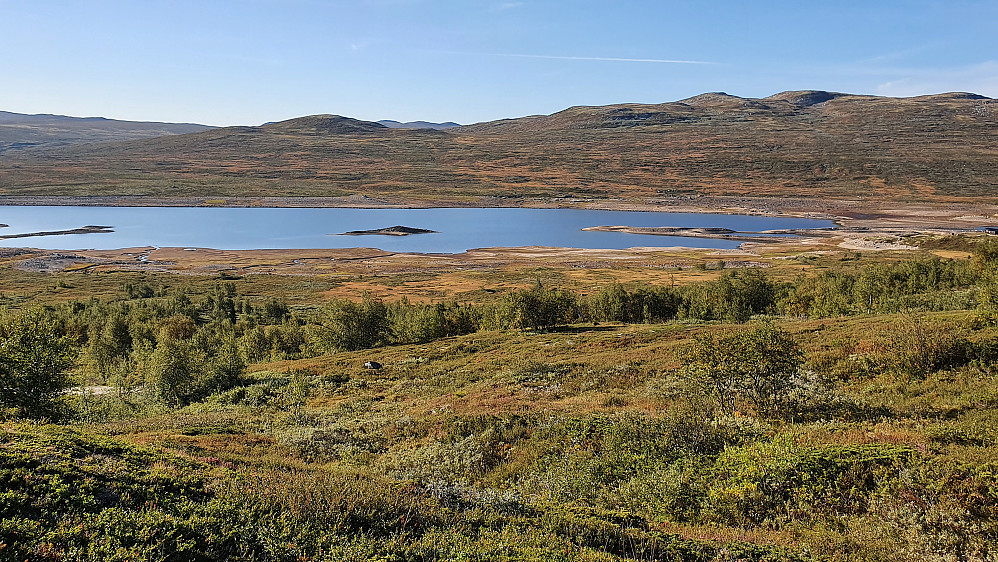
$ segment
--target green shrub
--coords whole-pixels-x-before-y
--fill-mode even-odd
[[[70,339],[58,332],[55,322],[38,311],[29,311],[15,316],[0,323],[0,408],[11,408],[28,417],[40,417],[54,414],[55,398],[70,384],[68,369],[72,365],[73,355]]]
[[[952,460],[935,459],[916,464],[889,481],[871,497],[871,510],[877,524],[877,532],[884,547],[895,555],[910,559],[947,560],[991,560],[998,554],[998,466],[994,463],[975,464]]]
[[[726,272],[716,281],[683,287],[680,291],[682,299],[678,308],[678,317],[702,321],[715,321],[746,322],[752,315],[770,312],[774,308],[776,287],[763,272],[756,270]]]
[[[595,322],[610,322],[641,323],[662,322],[674,319],[679,309],[681,298],[675,290],[661,287],[640,287],[633,291],[628,291],[618,284],[612,284],[600,288],[587,296],[581,303],[582,313],[587,320]]]
[[[483,314],[482,324],[486,329],[501,330],[516,330],[529,329],[538,330],[547,329],[574,321],[576,314],[576,296],[569,291],[545,288],[539,285],[529,290],[515,290],[504,293],[494,302],[487,306]]]
[[[966,365],[972,359],[974,352],[973,346],[965,337],[962,329],[949,323],[935,322],[916,316],[905,316],[898,321],[895,329],[890,332],[886,345],[886,360],[888,369],[910,377],[923,378],[934,371]]]
[[[800,381],[798,374],[803,356],[796,343],[789,334],[767,323],[751,330],[717,338],[708,333],[697,337],[683,353],[684,371],[686,375],[701,385],[716,402],[721,410],[730,413],[736,411],[740,401],[748,401],[760,415],[774,415],[787,408],[788,403]]]
[[[366,294],[360,303],[339,299],[331,301],[322,308],[318,320],[318,325],[313,327],[310,336],[312,346],[322,353],[326,353],[341,350],[353,350],[374,347],[387,342],[390,336],[386,305],[379,299]]]
[[[863,514],[868,510],[870,497],[879,491],[884,480],[909,464],[914,455],[908,448],[886,445],[864,445],[805,447],[783,438],[769,443],[758,443],[747,446],[727,449],[718,457],[710,476],[710,482],[703,516],[724,524],[750,527],[760,525],[778,526],[793,521],[806,521],[824,516]]]

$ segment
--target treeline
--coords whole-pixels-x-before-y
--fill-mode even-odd
[[[972,260],[946,260],[934,257],[929,259],[907,260],[892,264],[871,264],[858,272],[826,271],[814,276],[802,276],[795,281],[782,287],[775,304],[778,313],[801,317],[826,317],[865,313],[890,313],[919,310],[969,309],[980,303],[983,290],[989,292],[994,283],[992,261]]]

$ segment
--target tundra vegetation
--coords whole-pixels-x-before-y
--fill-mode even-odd
[[[353,300],[295,297],[254,280],[125,273],[30,274],[3,269],[0,328],[0,559],[17,560],[994,560],[998,549],[998,242],[976,239],[971,259],[943,259],[921,251],[893,258],[841,255],[820,271],[793,276],[752,269],[719,272],[713,280],[669,287],[636,282],[582,288],[545,281],[463,302],[418,303],[359,295]],[[92,295],[87,299],[54,298],[62,288]]]
[[[701,196],[785,198],[780,204],[818,198],[861,200],[877,205],[890,201],[889,208],[914,201],[994,205],[998,100],[964,93],[898,98],[793,90],[757,100],[712,92],[672,103],[574,107],[549,115],[509,119],[437,131],[422,129],[390,129],[376,123],[329,115],[314,115],[253,127],[229,127],[115,144],[90,144],[0,152],[0,183],[4,196],[104,196],[251,200],[261,197],[347,197],[358,195],[395,202],[487,204],[497,198],[506,204],[557,199],[648,201],[676,197],[684,201]],[[22,143],[39,141],[20,127],[6,132],[0,124],[0,151],[16,131]]]

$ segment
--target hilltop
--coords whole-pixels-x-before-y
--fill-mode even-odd
[[[207,130],[213,127],[198,124],[125,121],[98,117],[75,117],[46,114],[24,114],[0,111],[0,153],[11,150],[40,147],[55,147],[81,143],[109,142],[149,138],[167,135],[177,135]]]
[[[330,115],[304,117],[257,127],[230,127],[109,145],[80,145],[34,154],[9,152],[0,157],[0,187],[5,195],[48,196],[262,197],[267,196],[326,197],[364,196],[386,201],[515,204],[539,200],[604,202],[614,200],[643,201],[704,196],[857,199],[873,201],[973,202],[994,200],[998,170],[998,100],[964,92],[907,98],[895,98],[816,91],[792,91],[755,99],[713,92],[670,103],[575,107],[550,115],[524,117],[443,129],[397,128]]]
[[[363,121],[337,115],[322,114],[302,117],[266,124],[260,127],[258,131],[267,132],[273,132],[294,135],[324,135],[375,132],[386,127],[378,123]]]

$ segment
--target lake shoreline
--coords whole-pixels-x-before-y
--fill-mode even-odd
[[[722,214],[820,219],[833,221],[838,227],[869,228],[955,229],[968,230],[998,224],[998,205],[958,201],[939,203],[856,200],[858,199],[782,198],[739,196],[679,196],[617,199],[567,198],[544,199],[489,197],[422,199],[373,197],[358,195],[343,197],[187,197],[173,198],[134,196],[27,196],[0,195],[0,206],[169,207],[296,208],[430,209],[439,208],[555,208],[592,210]]]
[[[78,233],[66,229],[80,224],[114,224],[114,234],[58,239],[51,235],[29,244],[52,249],[88,248],[107,249],[144,245],[222,248],[226,249],[293,248],[341,248],[358,246],[356,235],[372,236],[378,241],[361,243],[394,252],[457,253],[479,247],[516,247],[531,246],[620,249],[630,246],[687,246],[734,249],[741,240],[708,240],[680,235],[670,238],[610,232],[587,232],[586,228],[602,224],[624,224],[636,227],[722,227],[740,231],[762,231],[772,229],[833,228],[831,220],[793,217],[786,215],[739,215],[728,213],[639,212],[565,208],[403,208],[176,207],[16,206],[0,207],[0,220],[11,224],[13,232],[37,233],[35,236]]]

